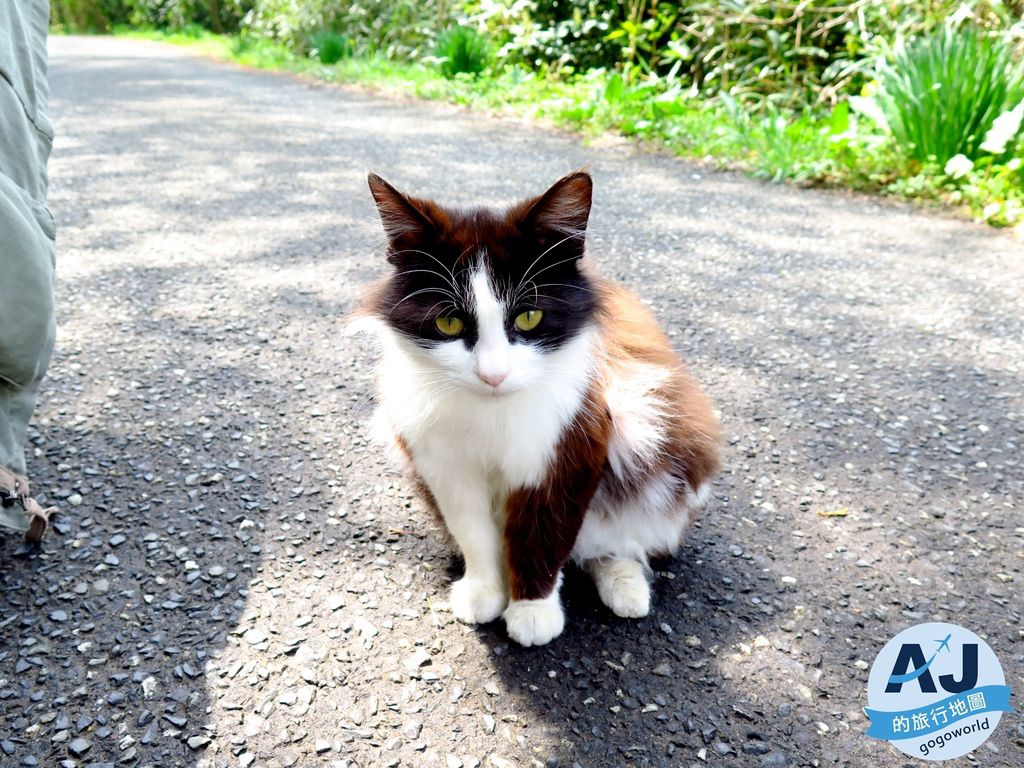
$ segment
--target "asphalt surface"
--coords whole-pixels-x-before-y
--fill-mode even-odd
[[[42,553],[22,558],[12,536],[0,544],[0,765],[161,766],[902,766],[916,763],[864,734],[867,667],[890,636],[926,619],[956,622],[988,638],[1018,698],[1024,685],[1024,637],[1021,625],[1024,474],[1024,247],[1007,232],[881,200],[768,185],[653,154],[592,146],[541,127],[216,65],[168,47],[122,40],[59,38],[52,40],[52,113],[59,133],[52,162],[51,204],[59,224],[59,344],[32,435],[34,484],[66,512]],[[454,621],[443,601],[459,563],[409,486],[369,441],[371,351],[339,332],[363,285],[383,272],[382,237],[364,181],[369,168],[410,190],[460,203],[502,203],[539,190],[569,169],[590,163],[597,181],[590,258],[647,299],[722,412],[730,444],[713,503],[679,556],[659,564],[650,618],[619,621],[601,606],[589,581],[574,572],[566,580],[567,630],[550,646],[524,650],[509,642],[501,624],[467,628]],[[1024,727],[1015,713],[962,765],[1024,766]]]

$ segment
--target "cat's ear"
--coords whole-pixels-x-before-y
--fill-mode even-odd
[[[553,235],[568,239],[579,244],[581,253],[592,202],[592,193],[593,183],[590,174],[582,169],[569,174],[558,180],[543,194],[528,204],[528,208],[522,220],[524,224],[543,235]]]
[[[392,253],[420,240],[434,229],[434,225],[425,213],[417,207],[411,199],[378,175],[371,172],[368,176],[368,184],[380,215],[382,224],[391,246]]]

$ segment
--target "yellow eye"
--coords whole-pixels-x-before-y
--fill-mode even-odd
[[[541,321],[543,313],[540,309],[529,310],[518,315],[515,319],[514,323],[516,328],[525,332],[535,329]]]
[[[464,329],[464,323],[458,316],[450,316],[446,317],[438,317],[435,322],[437,329],[444,335],[453,337],[459,335]]]

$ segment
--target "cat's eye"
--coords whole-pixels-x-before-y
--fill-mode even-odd
[[[453,337],[461,334],[465,326],[463,320],[456,316],[449,316],[445,317],[438,317],[435,322],[437,329],[444,335]]]
[[[519,330],[525,332],[533,330],[539,325],[543,316],[543,312],[537,308],[520,313],[514,320],[515,327]]]

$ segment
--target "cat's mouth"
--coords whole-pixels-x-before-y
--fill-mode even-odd
[[[477,395],[486,400],[500,400],[505,398],[517,391],[517,387],[500,386],[496,387],[478,383],[473,388]]]

